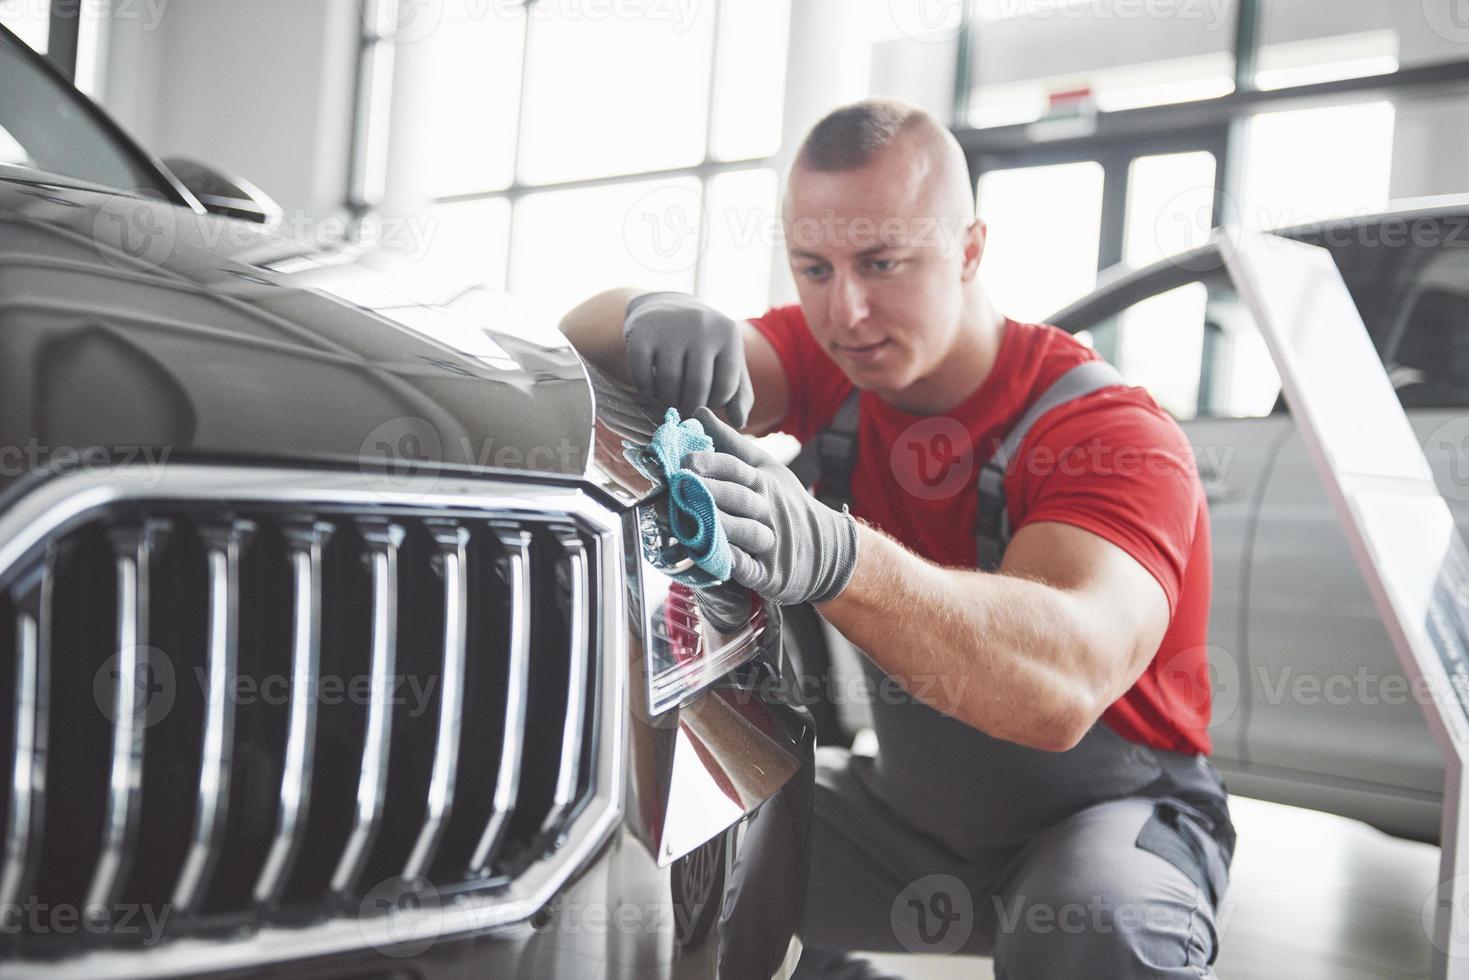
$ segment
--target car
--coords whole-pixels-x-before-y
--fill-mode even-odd
[[[592,391],[582,363],[557,330],[489,289],[439,290],[373,273],[360,250],[298,241],[272,228],[281,213],[247,184],[199,164],[175,171],[146,153],[42,59],[0,28],[0,510],[0,758],[0,975],[36,977],[284,973],[304,977],[575,976],[697,978],[786,976],[796,963],[813,788],[815,726],[787,689],[780,615],[751,596],[745,617],[714,630],[686,589],[649,563],[647,540],[667,529],[662,488],[616,479],[599,461]]]
[[[1189,392],[1177,414],[1192,447],[1209,503],[1214,562],[1210,639],[1215,698],[1214,759],[1233,793],[1352,817],[1399,837],[1437,843],[1444,785],[1440,748],[1427,727],[1421,703],[1438,694],[1408,681],[1349,546],[1348,538],[1280,393],[1280,384],[1260,334],[1223,264],[1224,239],[1216,236],[1205,245],[1139,269],[1113,269],[1093,292],[1048,319],[1062,329],[1087,336],[1100,352],[1114,357],[1130,316],[1142,325],[1142,336],[1177,345],[1168,335],[1194,334],[1168,364],[1169,385]],[[1469,198],[1446,198],[1276,231],[1282,236],[1326,248],[1336,263],[1461,532],[1469,534],[1469,420]]]

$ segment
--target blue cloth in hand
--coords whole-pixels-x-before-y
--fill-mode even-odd
[[[682,545],[696,567],[680,571],[668,571],[671,577],[692,586],[712,585],[729,579],[732,566],[731,551],[710,492],[698,475],[683,467],[688,453],[711,450],[714,444],[696,419],[681,420],[677,408],[668,408],[664,421],[654,432],[651,442],[644,446],[624,440],[623,451],[629,462],[651,481],[665,485],[668,489],[668,522],[678,543]]]

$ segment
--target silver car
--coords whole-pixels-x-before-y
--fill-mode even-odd
[[[1156,339],[1160,312],[1197,311],[1202,323],[1183,316],[1163,329],[1202,330],[1197,356],[1173,365],[1169,382],[1190,394],[1177,416],[1192,445],[1209,500],[1213,534],[1214,582],[1210,627],[1212,678],[1215,689],[1214,758],[1234,793],[1358,818],[1394,835],[1437,842],[1443,777],[1440,755],[1419,705],[1434,692],[1414,687],[1403,672],[1328,496],[1279,393],[1279,384],[1251,314],[1236,295],[1216,242],[1136,271],[1117,270],[1096,290],[1049,319],[1074,334],[1085,331],[1098,351],[1114,359],[1130,321]],[[1335,259],[1463,534],[1469,530],[1469,416],[1469,200],[1291,229],[1280,234],[1328,248]],[[1193,303],[1167,302],[1192,294]]]

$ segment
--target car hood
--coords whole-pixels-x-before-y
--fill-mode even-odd
[[[480,287],[431,298],[363,265],[363,253],[324,251],[255,226],[137,197],[63,186],[0,179],[0,487],[46,462],[103,449],[119,455],[329,463],[398,473],[433,466],[580,475],[587,470],[594,421],[591,391],[579,360],[552,324],[537,320],[504,295]]]

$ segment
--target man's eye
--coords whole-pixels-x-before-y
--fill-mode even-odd
[[[884,272],[888,272],[896,270],[900,264],[900,260],[894,259],[875,259],[870,261],[870,265],[875,271]]]
[[[818,279],[824,276],[828,270],[827,266],[819,265],[805,267],[801,270],[803,275],[810,279]]]

